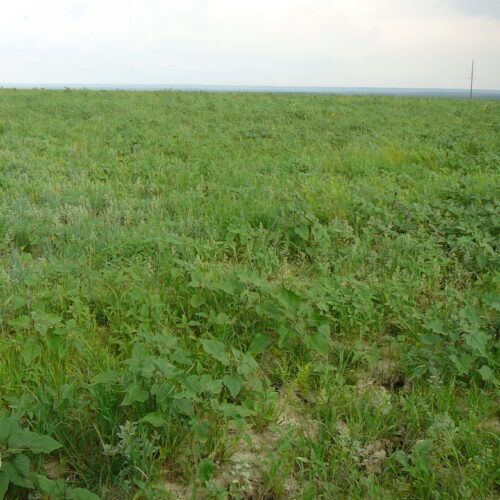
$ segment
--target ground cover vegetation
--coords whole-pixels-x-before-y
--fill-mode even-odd
[[[498,346],[500,102],[398,98],[147,92],[0,90],[0,498],[285,498],[492,498],[498,495]]]

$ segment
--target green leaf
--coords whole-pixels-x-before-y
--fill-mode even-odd
[[[250,387],[255,391],[261,393],[263,392],[264,388],[262,380],[257,377],[252,377],[247,381]]]
[[[196,415],[195,414],[193,406],[191,402],[185,399],[178,399],[173,402],[173,405],[178,412],[191,418],[192,418]]]
[[[9,484],[10,480],[9,476],[6,471],[0,470],[0,500],[3,500],[8,489]]]
[[[98,496],[85,489],[81,488],[72,488],[74,489],[70,489],[67,493],[67,496],[68,500],[99,500]]]
[[[285,304],[291,309],[296,310],[300,307],[302,301],[299,295],[291,290],[284,287],[280,289],[280,297]]]
[[[30,317],[26,315],[21,315],[15,319],[8,321],[9,325],[15,327],[13,328],[22,329],[30,329],[32,325],[32,322]]]
[[[255,414],[255,412],[244,407],[243,406],[229,403],[221,403],[215,404],[213,404],[215,410],[219,411],[219,413],[226,418],[241,419]]]
[[[119,372],[115,371],[107,371],[97,375],[93,378],[93,383],[98,384],[117,384],[120,379],[122,375]]]
[[[472,365],[474,361],[475,357],[466,353],[464,353],[458,356],[453,354],[449,356],[450,360],[454,363],[455,367],[459,373],[459,374],[464,375],[468,374]]]
[[[426,328],[436,334],[444,335],[445,333],[445,325],[443,321],[439,319],[433,319],[432,321],[428,322],[425,326]]]
[[[135,380],[128,388],[124,399],[121,404],[122,406],[126,406],[130,405],[135,402],[144,403],[148,398],[148,392],[143,389],[139,383]]]
[[[330,329],[328,325],[323,325],[318,328],[317,332],[312,334],[309,338],[309,346],[314,349],[323,356],[327,357],[330,351]]]
[[[235,290],[235,288],[234,284],[228,281],[218,281],[220,282],[216,282],[212,283],[212,289],[217,290],[223,291],[228,294],[233,294]]]
[[[138,361],[142,361],[147,357],[150,355],[148,348],[143,344],[141,343],[135,343],[132,349],[132,359]]]
[[[33,474],[33,481],[37,489],[41,492],[47,495],[54,497],[58,489],[58,485],[56,481],[50,479],[44,475],[40,474]]]
[[[238,395],[241,390],[243,386],[244,381],[242,377],[238,376],[225,375],[223,378],[223,383],[228,389],[232,397],[234,398]]]
[[[198,294],[193,294],[191,297],[190,302],[191,306],[195,308],[198,308],[206,303],[204,297]]]
[[[55,450],[61,448],[62,445],[50,437],[45,435],[41,435],[27,430],[22,430],[21,432],[11,435],[8,442],[9,444],[9,448],[20,449],[25,449],[29,450],[33,453],[50,453]]]
[[[172,384],[165,382],[158,384],[153,384],[150,390],[151,395],[155,396],[156,402],[162,410],[167,409],[170,405],[170,400],[172,396],[176,390]]]
[[[150,413],[140,419],[141,422],[145,422],[148,423],[154,427],[161,428],[159,427],[164,427],[167,423],[167,421],[161,414],[157,413]]]
[[[33,488],[32,482],[27,478],[25,476],[22,470],[20,472],[13,462],[6,462],[2,464],[1,471],[7,476],[9,481],[13,484],[17,486],[24,488]]]
[[[206,392],[210,393],[214,395],[219,395],[221,391],[222,387],[222,380],[217,379],[213,379],[209,374],[203,374],[200,378],[200,392]]]
[[[269,318],[274,319],[278,321],[283,319],[283,314],[280,308],[274,303],[270,301],[268,301],[256,306],[255,310],[260,316]]]
[[[30,471],[30,462],[29,457],[22,453],[18,453],[20,454],[16,454],[12,462],[19,474],[23,476],[23,477],[27,477],[29,475]]]
[[[215,318],[215,323],[222,326],[223,325],[225,325],[230,324],[231,320],[229,316],[226,314],[222,312],[221,311]]]
[[[294,331],[291,330],[286,328],[285,326],[281,325],[279,329],[278,346],[280,348],[286,347],[290,345],[293,339],[296,335]]]
[[[41,311],[37,311],[32,314],[34,322],[34,327],[37,332],[45,336],[50,329],[61,324],[62,319],[59,315],[49,314]]]
[[[198,469],[198,476],[200,480],[204,482],[208,481],[213,477],[215,470],[215,466],[213,462],[209,459],[203,459],[200,463]]]
[[[163,375],[169,377],[173,376],[176,372],[177,371],[175,367],[167,360],[163,358],[156,358],[155,360],[155,364],[157,368],[161,371]]]
[[[460,317],[465,321],[471,324],[479,324],[481,320],[480,316],[477,310],[472,306],[466,306],[460,310]]]
[[[272,342],[272,338],[269,334],[259,333],[253,337],[251,344],[249,348],[249,353],[256,355],[264,352]]]
[[[486,356],[486,349],[487,345],[490,340],[490,336],[479,330],[465,335],[465,343],[476,353]]]
[[[259,367],[258,363],[255,360],[251,354],[246,353],[242,357],[238,364],[237,369],[238,374],[242,375],[247,378],[253,374]]]
[[[488,382],[492,381],[496,378],[495,377],[492,370],[491,370],[489,366],[485,365],[483,365],[478,371],[484,381]]]
[[[177,364],[190,365],[192,364],[192,360],[190,356],[189,357],[188,352],[181,348],[177,348],[174,352],[171,359],[175,359]]]
[[[5,413],[0,416],[0,443],[6,442],[11,434],[16,433],[21,431],[19,425],[15,416]]]
[[[29,364],[40,355],[41,351],[41,347],[37,340],[31,339],[25,342],[22,348],[21,354],[25,363]]]
[[[318,333],[319,333],[324,336],[330,338],[331,330],[330,331],[330,326],[327,324],[322,324],[322,325],[318,327]]]
[[[200,341],[206,353],[213,357],[224,365],[229,367],[230,361],[229,356],[225,349],[225,345],[221,342],[216,340],[205,339],[201,339]]]
[[[188,376],[180,376],[179,381],[183,387],[188,391],[186,392],[192,393],[195,397],[202,390],[200,382],[200,377],[196,375],[192,375]]]
[[[441,342],[441,338],[437,335],[430,334],[420,335],[420,340],[423,344],[428,345],[436,345],[440,343]]]
[[[147,356],[143,361],[140,370],[140,375],[145,378],[147,379],[151,379],[154,375],[155,371],[157,367],[156,362],[155,364],[156,358],[153,356]]]
[[[298,226],[295,229],[295,233],[299,235],[300,236],[302,240],[307,241],[309,238],[309,227],[303,224]]]
[[[211,426],[209,422],[205,420],[198,420],[194,419],[189,423],[194,432],[195,437],[199,442],[206,443],[211,436]]]

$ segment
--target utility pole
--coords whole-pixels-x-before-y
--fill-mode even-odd
[[[470,80],[470,99],[472,99],[473,95],[473,89],[474,71],[474,60],[472,60],[472,64]]]

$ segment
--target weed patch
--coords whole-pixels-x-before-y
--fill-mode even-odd
[[[0,91],[0,499],[37,495],[55,498],[490,498],[498,494],[498,321],[500,109],[498,103],[430,99],[155,92]]]

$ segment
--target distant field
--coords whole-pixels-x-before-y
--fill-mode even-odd
[[[124,498],[492,498],[498,496],[498,382],[500,102],[397,98],[152,92],[46,91],[0,90],[0,497],[19,498],[31,488],[54,498]]]
[[[350,96],[356,95],[367,96],[388,96],[411,97],[421,97],[425,98],[434,97],[462,99],[470,99],[470,89],[415,88],[381,87],[335,87],[259,86],[225,85],[188,85],[174,84],[168,85],[148,84],[108,84],[104,85],[90,84],[17,84],[13,83],[9,84],[0,84],[0,89],[21,89],[74,90],[102,90],[143,91],[175,91],[239,93],[272,93],[296,95],[321,95]],[[500,100],[500,90],[473,89],[473,99]]]

